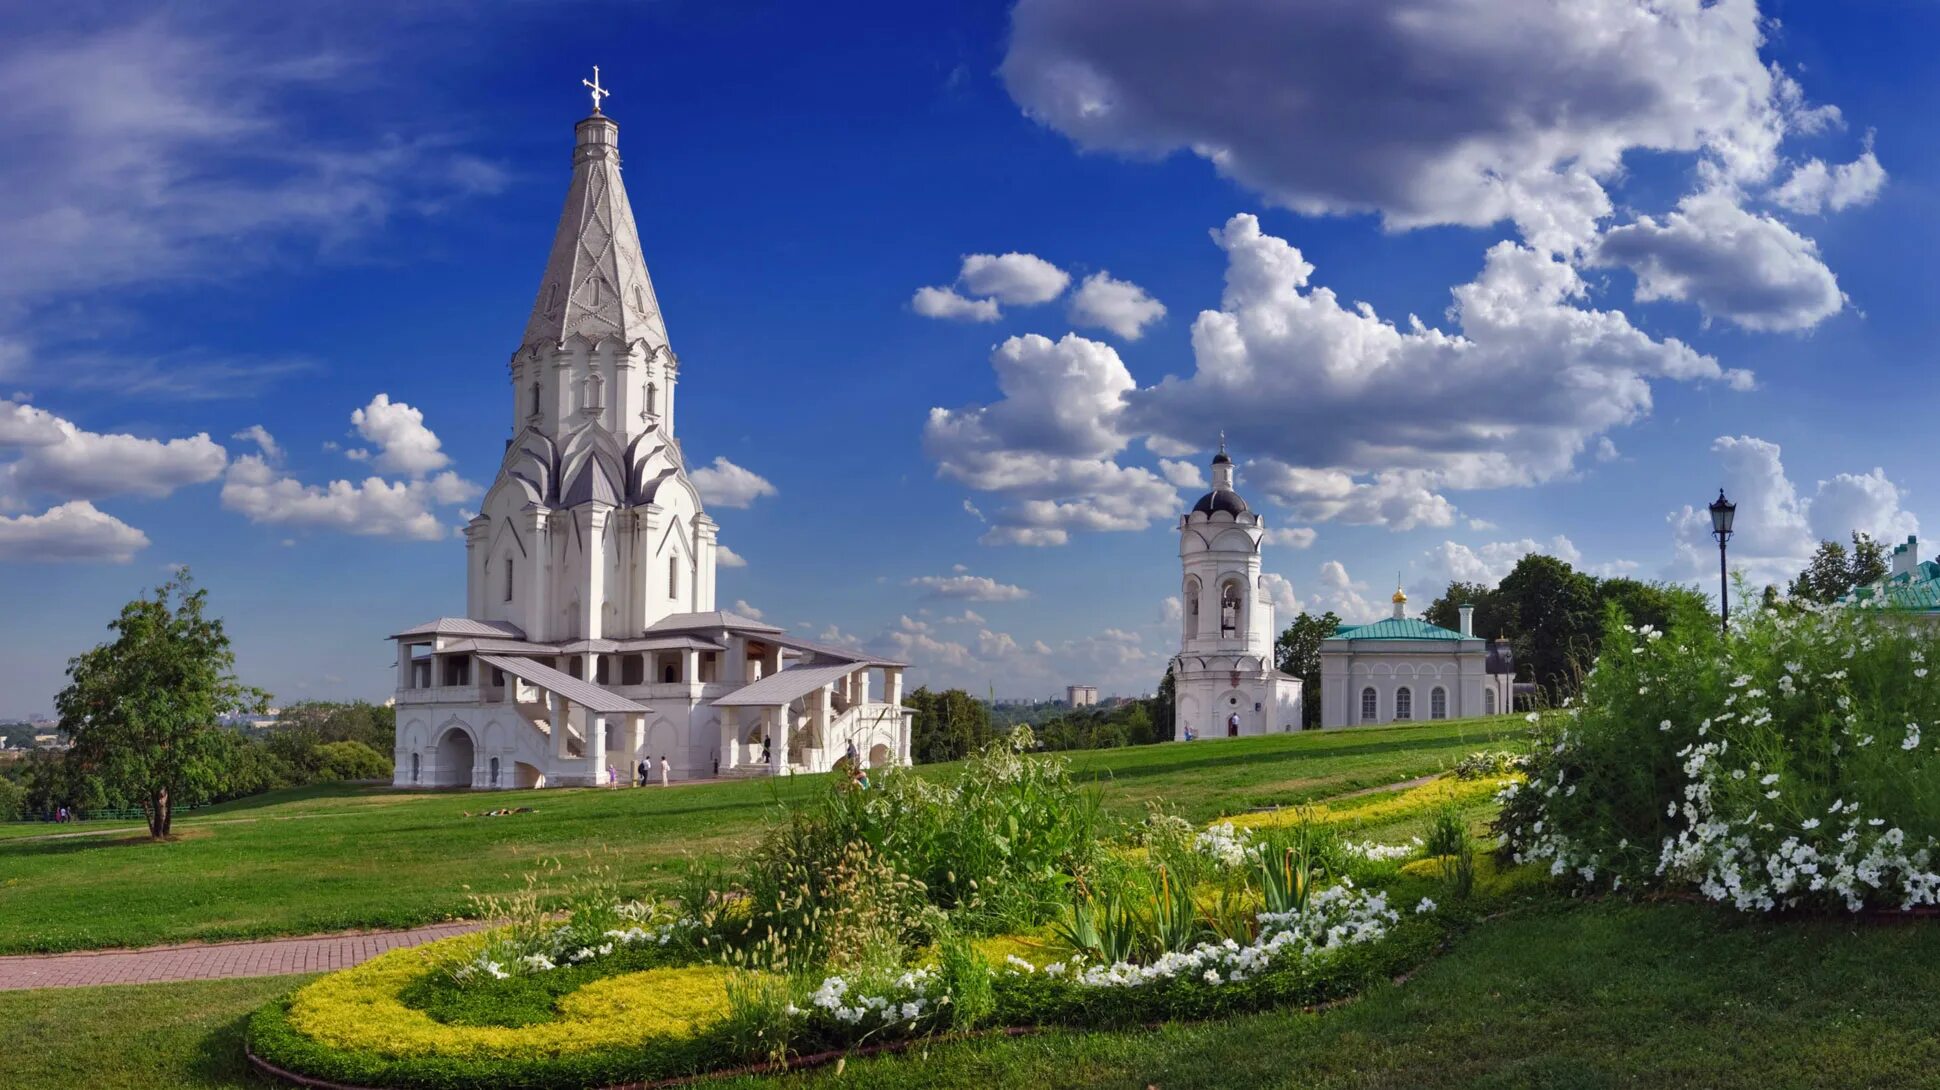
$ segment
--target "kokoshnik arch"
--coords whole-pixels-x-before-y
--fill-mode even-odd
[[[576,124],[569,192],[535,303],[510,364],[511,434],[496,480],[466,531],[467,611],[398,632],[396,784],[485,788],[591,785],[626,779],[639,760],[669,761],[678,777],[825,771],[851,749],[872,765],[908,764],[912,713],[901,706],[903,664],[794,638],[775,626],[715,608],[716,528],[686,471],[674,424],[680,361],[672,351],[620,174],[616,123],[602,113],[596,87],[593,114]]]

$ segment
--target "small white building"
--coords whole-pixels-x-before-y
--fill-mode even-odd
[[[1254,735],[1300,730],[1302,711],[1301,679],[1279,672],[1275,664],[1276,623],[1273,603],[1261,580],[1261,549],[1265,533],[1264,522],[1233,489],[1233,464],[1222,444],[1212,463],[1213,488],[1180,520],[1180,555],[1184,576],[1181,593],[1183,629],[1180,653],[1170,662],[1175,688],[1175,739]]]
[[[1320,644],[1322,728],[1494,715],[1511,709],[1510,676],[1488,674],[1488,643],[1473,634],[1473,606],[1460,607],[1460,632],[1405,616],[1407,596],[1398,586],[1392,598],[1393,616],[1371,624],[1344,627]]]
[[[397,633],[395,784],[504,788],[629,782],[639,761],[667,762],[674,778],[825,770],[850,751],[871,765],[908,764],[912,713],[901,705],[903,664],[793,638],[779,628],[715,608],[716,528],[688,474],[674,428],[679,360],[671,350],[621,178],[616,123],[597,111],[577,124],[569,193],[539,292],[509,367],[511,417],[500,471],[466,532],[466,615],[429,621]]]

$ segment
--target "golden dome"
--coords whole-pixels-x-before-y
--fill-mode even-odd
[[[1391,599],[1394,604],[1404,604],[1408,599],[1403,589],[1398,585]]]

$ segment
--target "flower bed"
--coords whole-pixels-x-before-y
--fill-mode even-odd
[[[653,1081],[951,1033],[1043,1026],[1124,1026],[1344,998],[1427,957],[1450,918],[1435,901],[1463,898],[1472,878],[1403,873],[1404,861],[1454,837],[1466,862],[1466,838],[1448,808],[1424,842],[1347,844],[1324,822],[1199,830],[1159,814],[1133,833],[1136,849],[1103,851],[1088,836],[1097,811],[1077,804],[1058,764],[996,753],[953,785],[898,784],[894,773],[874,798],[846,791],[786,815],[741,872],[710,874],[673,907],[616,901],[609,883],[571,896],[564,918],[546,908],[536,886],[503,908],[504,928],[393,952],[314,982],[252,1017],[249,1042],[256,1057],[282,1070],[350,1085],[401,1088],[554,1088]],[[969,828],[957,809],[1035,815],[995,836]],[[952,843],[965,857],[963,870],[924,880]]]
[[[1681,616],[1667,632],[1610,622],[1597,667],[1586,683],[1583,704],[1539,720],[1542,739],[1525,784],[1507,787],[1499,826],[1503,848],[1518,859],[1542,862],[1557,876],[1601,889],[1656,887],[1686,890],[1742,910],[1910,908],[1940,904],[1940,728],[1940,679],[1928,670],[1940,661],[1940,634],[1924,624],[1877,610],[1786,606],[1739,617],[1729,639],[1721,638],[1710,616]]]

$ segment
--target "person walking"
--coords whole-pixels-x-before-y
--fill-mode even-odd
[[[721,762],[721,754],[719,749],[715,749],[712,754],[713,776],[718,778],[720,774]]]
[[[636,787],[644,787],[648,785],[650,776],[651,757],[645,757],[640,760],[636,769]]]
[[[660,777],[660,783],[663,788],[669,786],[670,772],[670,763],[668,757],[663,754],[660,759],[659,771]]]

